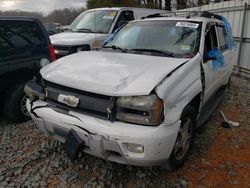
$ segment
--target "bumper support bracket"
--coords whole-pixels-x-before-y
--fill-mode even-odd
[[[83,149],[84,145],[84,141],[77,135],[73,129],[71,129],[68,134],[66,138],[66,141],[64,145],[64,148],[69,157],[72,162],[74,161],[78,158],[79,152]]]

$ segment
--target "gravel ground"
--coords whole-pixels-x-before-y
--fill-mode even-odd
[[[32,121],[21,124],[12,124],[0,119],[0,187],[98,187],[96,188],[109,187],[113,188],[120,187],[177,187],[186,187],[190,186],[190,179],[187,174],[179,172],[175,173],[168,172],[158,167],[141,168],[118,164],[102,160],[84,153],[80,154],[80,158],[73,163],[69,160],[63,149],[63,146],[58,142],[40,132]],[[208,150],[215,144],[213,141],[214,136],[221,128],[221,121],[217,110],[203,128],[198,130],[195,142],[195,146],[190,157],[187,165],[185,164],[183,168],[194,168],[192,162],[205,156]],[[231,86],[223,102],[219,107],[220,108],[228,104],[246,109],[246,118],[241,121],[249,121],[250,88],[249,81],[242,78],[237,78],[233,77]],[[206,163],[205,158],[201,163]],[[207,126],[211,124],[216,126]]]

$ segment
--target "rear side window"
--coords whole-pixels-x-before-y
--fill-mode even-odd
[[[43,36],[39,26],[38,26],[36,22],[26,21],[11,21],[7,20],[9,21],[0,21],[0,58],[5,58],[9,57],[13,58],[17,56],[30,55],[28,54],[36,53],[40,53],[38,48],[45,48],[46,44],[45,38]],[[42,49],[41,52],[43,51]]]
[[[217,31],[219,42],[220,51],[221,50],[225,50],[227,49],[226,34],[225,28],[222,26],[217,26]]]

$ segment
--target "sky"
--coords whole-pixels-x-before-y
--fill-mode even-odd
[[[86,0],[0,0],[0,11],[13,10],[32,11],[36,11],[41,12],[46,14],[47,13],[51,12],[52,10],[59,9],[75,7],[82,7],[86,5]]]

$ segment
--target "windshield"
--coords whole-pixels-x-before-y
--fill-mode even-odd
[[[120,49],[124,52],[130,52],[135,51],[139,53],[145,52],[146,53],[152,52],[153,53],[161,53],[161,55],[166,55],[178,57],[193,57],[197,53],[199,48],[200,34],[200,30],[201,26],[200,23],[183,21],[163,20],[157,21],[153,21],[142,21],[132,22],[127,25],[116,34],[104,47],[105,48]]]
[[[117,13],[117,11],[111,10],[98,10],[96,11],[88,11],[83,13],[74,20],[69,29],[74,32],[78,32],[95,33],[108,33],[112,23]]]

